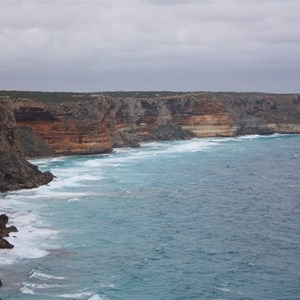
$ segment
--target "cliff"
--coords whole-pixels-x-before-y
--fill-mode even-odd
[[[26,160],[20,149],[18,137],[16,132],[14,112],[11,101],[5,98],[0,98],[0,192],[25,188],[31,188],[46,184],[53,179],[53,175],[49,172],[41,173],[37,167],[26,161]]]
[[[245,93],[187,93],[187,94],[162,97],[138,99],[127,98],[111,99],[106,120],[110,127],[113,140],[118,140],[118,135],[125,135],[126,139],[138,141],[148,140],[157,129],[166,124],[173,124],[191,132],[197,137],[230,136],[253,134],[290,133],[300,133],[300,95],[280,95]]]
[[[45,141],[44,148],[38,153],[32,153],[32,155],[47,155],[46,151],[54,151],[59,154],[83,154],[106,153],[112,151],[112,147],[131,146],[138,146],[139,142],[164,139],[182,139],[195,137],[230,136],[249,134],[294,133],[300,133],[300,95],[296,94],[230,93],[179,93],[163,92],[159,94],[151,92],[113,93],[90,94],[19,92],[15,94],[11,92],[5,92],[14,101],[15,115],[18,125],[27,130],[28,136],[27,143],[38,145],[33,149],[40,149],[38,139]],[[30,156],[30,151],[26,155]]]

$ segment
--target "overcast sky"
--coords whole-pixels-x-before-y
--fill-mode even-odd
[[[0,89],[59,91],[96,91],[141,90],[205,91],[252,91],[275,92],[300,92],[300,0],[152,0],[0,0]]]

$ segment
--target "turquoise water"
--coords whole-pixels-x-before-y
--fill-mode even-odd
[[[300,299],[300,143],[300,135],[274,135],[230,138],[196,139],[189,141],[150,143],[138,149],[121,149],[110,155],[68,157],[34,161],[44,170],[50,170],[58,177],[50,185],[36,189],[3,194],[0,198],[1,213],[5,212],[11,216],[11,223],[19,227],[19,232],[9,239],[15,246],[14,250],[1,250],[0,273],[4,285],[0,290],[1,300],[16,299],[93,299],[213,299],[217,300],[254,299],[287,300]]]

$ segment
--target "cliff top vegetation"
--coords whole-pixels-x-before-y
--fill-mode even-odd
[[[8,96],[12,99],[30,99],[42,102],[58,103],[69,102],[86,101],[84,100],[91,101],[106,96],[112,98],[155,98],[175,96],[190,94],[198,94],[205,95],[209,94],[218,95],[228,95],[226,96],[235,95],[266,95],[270,93],[252,92],[212,92],[204,91],[184,92],[162,91],[126,91],[104,92],[85,92],[81,93],[75,92],[53,92],[31,91],[2,90],[0,93],[0,97]]]

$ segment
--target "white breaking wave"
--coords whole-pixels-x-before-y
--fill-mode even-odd
[[[16,247],[12,249],[3,249],[1,252],[1,256],[0,265],[6,265],[16,263],[26,258],[39,258],[48,254],[46,248],[56,235],[58,231],[51,229],[47,224],[40,220],[38,216],[33,212],[34,208],[34,204],[32,205],[31,210],[28,210],[28,204],[22,202],[14,199],[9,200],[9,198],[1,202],[1,213],[5,213],[10,217],[9,224],[18,227],[19,232],[10,233],[10,237],[5,238]]]
[[[230,289],[226,288],[214,287],[215,289],[220,291],[229,293],[230,291]]]
[[[20,289],[21,293],[30,295],[34,295],[36,293],[34,291],[27,286],[26,285],[21,288]]]
[[[24,284],[24,288],[29,289],[32,291],[34,290],[32,289],[47,289],[52,288],[63,287],[63,285],[57,284],[49,284],[45,283],[41,284],[31,283],[22,283]]]
[[[67,201],[69,202],[75,202],[80,201],[80,198],[76,197],[74,198],[72,198]]]
[[[217,141],[213,141],[208,139],[194,139],[189,141],[163,142],[158,142],[143,144],[141,148],[135,149],[116,149],[115,153],[110,156],[103,158],[101,157],[88,160],[82,163],[83,168],[89,168],[90,171],[107,167],[122,167],[124,163],[128,163],[140,160],[147,160],[157,156],[167,154],[167,155],[179,153],[193,152],[204,151],[208,150],[219,144]]]
[[[32,270],[29,278],[34,278],[40,280],[45,280],[45,281],[50,279],[51,280],[64,280],[65,278],[66,277],[58,276],[50,275],[34,269],[35,270]]]
[[[91,297],[95,295],[93,292],[85,291],[78,291],[74,293],[62,294],[58,296],[64,298],[79,299],[86,299],[86,297]]]
[[[211,149],[213,147],[218,145],[219,143],[215,141],[213,141],[209,139],[194,139],[188,142],[181,142],[177,144],[170,146],[166,151],[170,153],[174,153],[179,152],[177,153],[197,152]]]
[[[87,299],[90,300],[104,300],[104,298],[102,298],[97,294],[94,295]]]
[[[61,162],[68,159],[68,157],[62,156],[61,157],[51,158],[41,158],[33,159],[29,160],[31,163],[36,164],[40,166],[47,165],[50,163],[55,162]]]
[[[86,196],[91,194],[92,193],[76,192],[67,192],[63,191],[55,190],[50,189],[52,188],[46,187],[48,188],[41,187],[41,188],[34,190],[30,191],[30,192],[22,190],[23,194],[21,193],[8,194],[7,199],[14,199],[23,201],[24,200],[42,200],[40,199],[49,200],[67,200],[80,196]],[[61,188],[65,187],[62,184]]]

